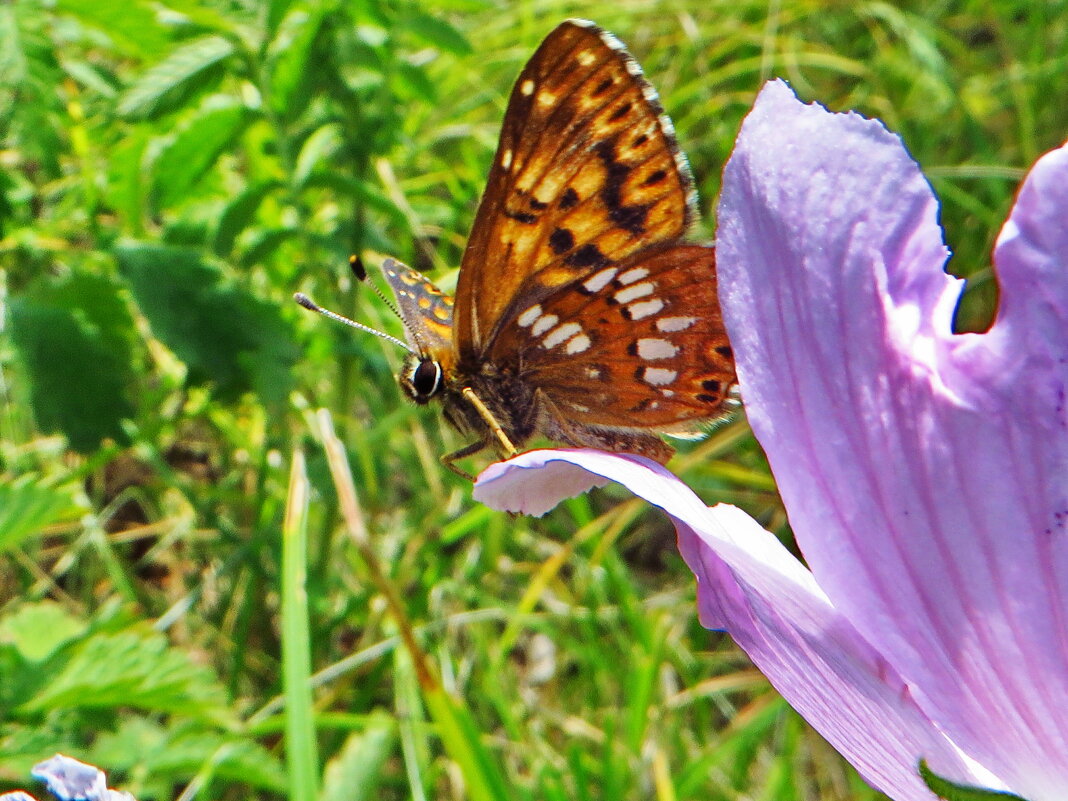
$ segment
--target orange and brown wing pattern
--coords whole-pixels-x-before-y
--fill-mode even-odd
[[[643,247],[680,238],[694,217],[695,203],[689,169],[652,87],[641,76],[641,69],[612,35],[585,21],[566,21],[549,34],[520,75],[511,94],[498,148],[460,270],[456,301],[455,346],[460,359],[481,357],[508,318],[572,281],[624,260]]]
[[[720,416],[729,390],[737,379],[717,300],[714,249],[698,245],[660,246],[616,265],[607,266],[521,311],[507,326],[500,341],[523,342],[515,368],[527,383],[541,391],[570,422],[580,425],[667,431],[694,430],[686,424]]]
[[[419,354],[432,356],[440,362],[451,364],[452,348],[453,298],[440,290],[429,279],[395,259],[388,258],[383,261],[382,269],[388,283],[396,296],[409,343]]]

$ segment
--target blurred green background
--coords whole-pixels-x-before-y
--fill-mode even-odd
[[[290,299],[299,288],[329,307],[399,336],[399,324],[374,296],[351,285],[346,257],[394,255],[450,287],[488,168],[511,82],[543,36],[566,16],[590,17],[626,42],[660,92],[696,174],[705,218],[694,236],[711,239],[720,174],[741,121],[766,78],[786,77],[802,98],[880,118],[902,137],[939,194],[955,272],[970,279],[957,327],[982,330],[997,306],[988,253],[1028,164],[1068,136],[1068,5],[1063,2],[588,2],[253,2],[18,0],[0,7],[0,790],[26,784],[30,764],[59,750],[95,762],[139,798],[419,799],[869,799],[877,797],[769,688],[727,638],[698,627],[692,585],[666,521],[614,488],[569,502],[542,520],[512,519],[471,502],[469,485],[439,466],[438,456],[463,444],[431,409],[409,407],[393,379],[400,356],[390,345],[303,313]],[[789,529],[762,456],[740,417],[683,449],[672,466],[709,502],[736,502],[789,541]],[[367,538],[358,549],[345,533],[314,410],[329,408],[349,454]],[[286,499],[296,453],[306,457],[306,477]]]

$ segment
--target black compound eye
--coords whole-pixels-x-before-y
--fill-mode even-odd
[[[442,371],[437,362],[433,360],[427,359],[419,362],[412,374],[411,379],[412,386],[418,397],[428,398],[435,394],[440,388]]]

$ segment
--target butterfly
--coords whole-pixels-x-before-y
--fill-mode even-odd
[[[440,400],[449,423],[474,441],[442,460],[460,474],[453,462],[490,446],[507,458],[535,435],[568,445],[641,454],[664,464],[674,452],[655,432],[689,433],[721,414],[736,378],[731,351],[717,302],[714,248],[682,241],[696,214],[696,195],[689,166],[655,92],[618,38],[585,20],[568,20],[550,32],[521,72],[511,92],[498,147],[460,267],[455,297],[443,293],[429,279],[391,258],[382,263],[385,276],[398,301],[411,353],[398,379],[407,395],[419,405]]]

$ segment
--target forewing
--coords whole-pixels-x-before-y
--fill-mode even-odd
[[[395,295],[410,345],[422,355],[430,355],[440,362],[452,353],[453,298],[440,290],[429,279],[395,259],[386,258],[382,266],[387,282]]]
[[[643,247],[679,239],[693,219],[695,203],[689,169],[653,88],[642,78],[640,68],[616,38],[587,22],[567,21],[551,32],[524,68],[512,91],[498,148],[463,260],[457,289],[455,340],[460,358],[481,356],[510,316],[580,277],[624,260]]]
[[[617,265],[606,266],[522,311],[507,326],[499,339],[501,351],[494,363],[507,364],[506,350],[518,350],[517,360],[511,365],[525,381],[549,397],[562,415],[575,424],[610,428],[673,431],[693,430],[695,422],[721,415],[727,394],[736,379],[732,355],[719,310],[716,289],[714,249],[698,245],[676,245],[653,248]]]

